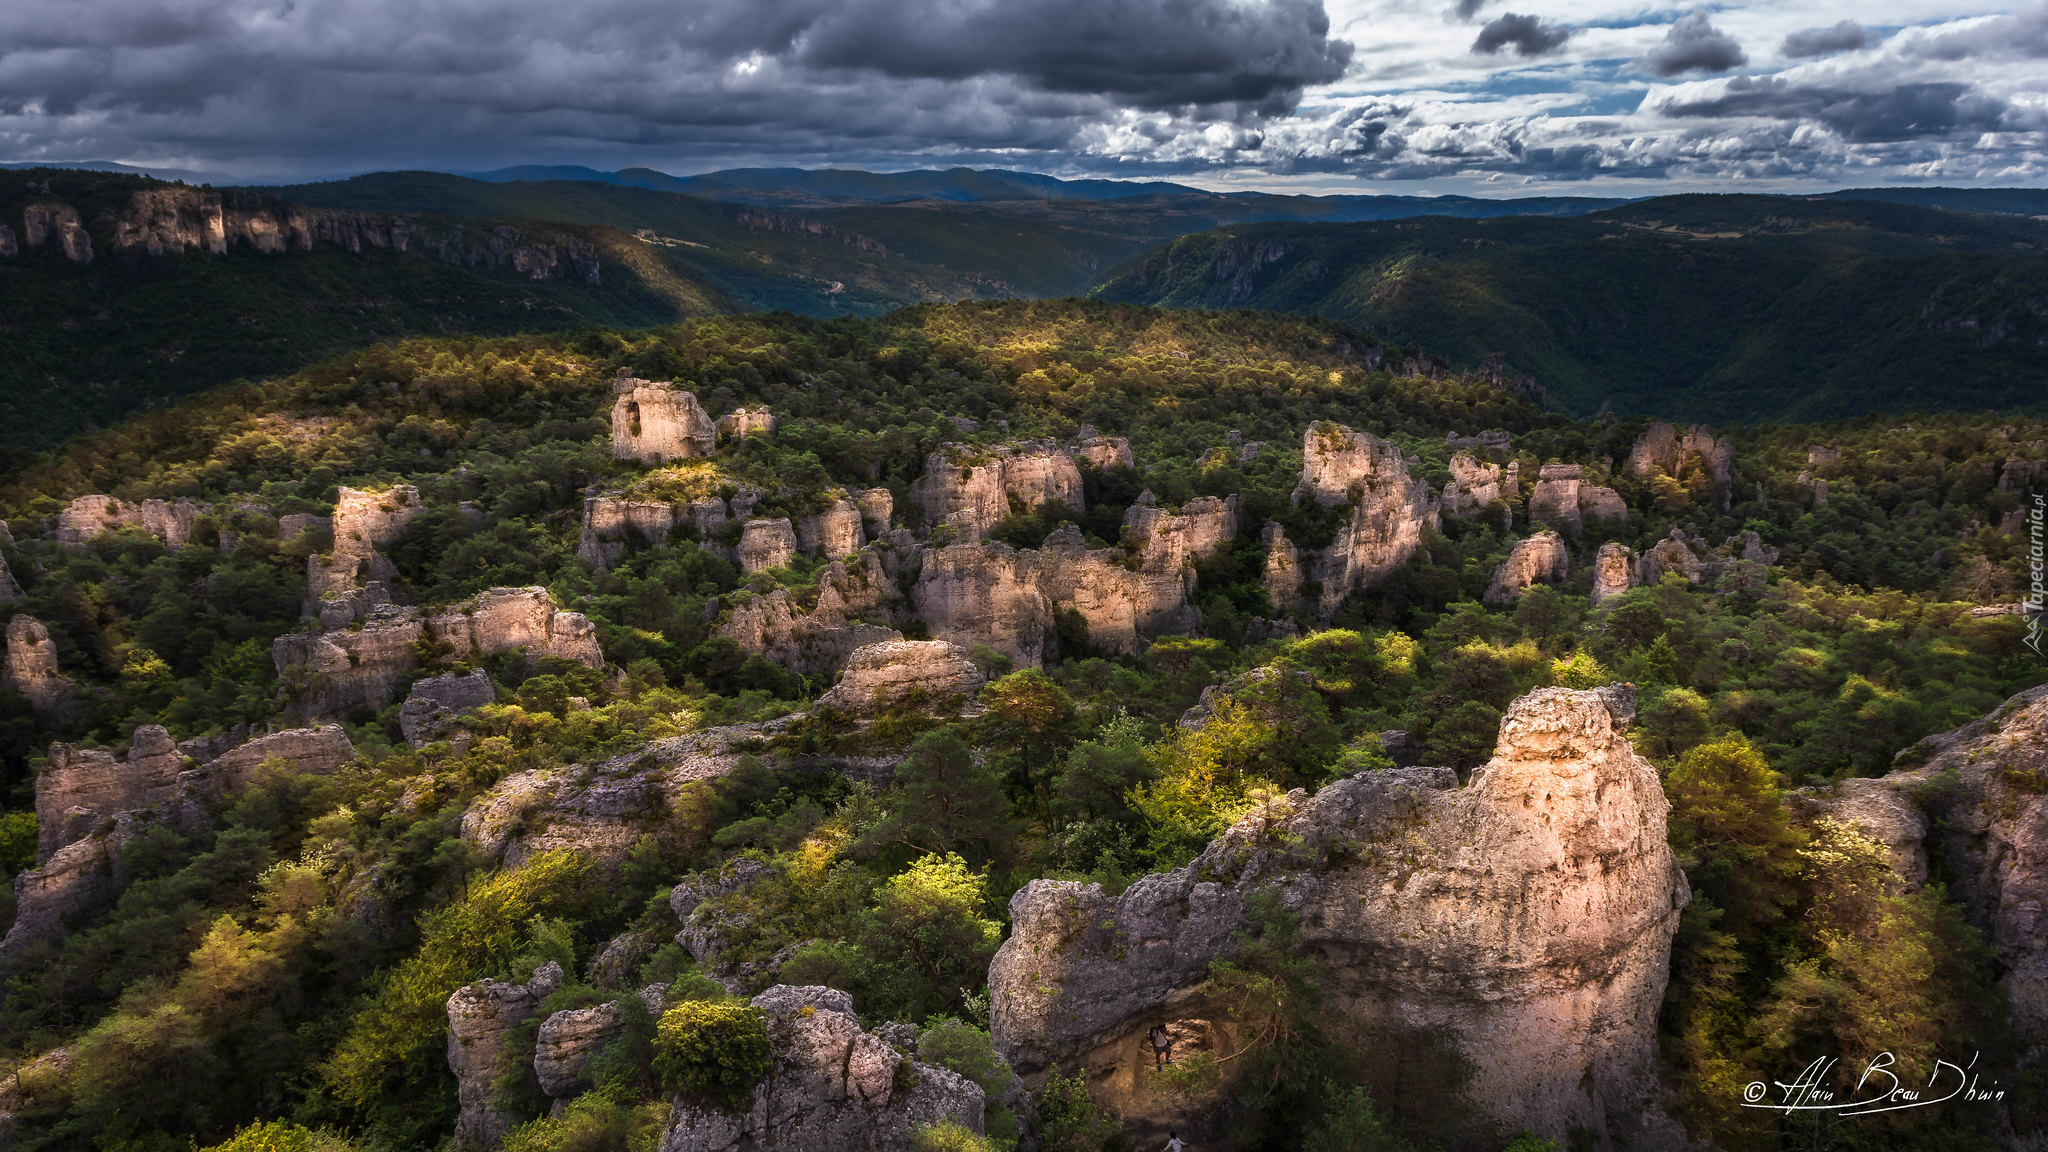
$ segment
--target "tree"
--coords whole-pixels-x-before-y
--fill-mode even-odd
[[[914,1018],[938,1011],[958,1011],[964,994],[980,984],[1000,940],[1001,926],[984,915],[987,903],[986,877],[971,871],[959,854],[926,855],[880,887],[865,936],[867,949],[882,962],[879,976],[899,1006]]]
[[[897,776],[898,790],[890,817],[870,835],[871,843],[897,843],[920,853],[961,853],[982,864],[1006,853],[1015,832],[1010,805],[998,773],[982,764],[958,733],[951,728],[932,731],[919,738]]]
[[[1727,929],[1742,937],[1779,918],[1796,898],[1796,878],[1801,864],[1798,852],[1805,838],[1790,825],[1783,805],[1781,780],[1745,736],[1732,734],[1688,750],[1670,772],[1665,785],[1672,804],[1669,820],[1670,840],[1696,890],[1725,911]]]
[[[1086,821],[1103,818],[1128,818],[1130,811],[1125,796],[1134,787],[1153,776],[1155,769],[1145,750],[1138,722],[1125,714],[1105,725],[1094,740],[1078,744],[1070,750],[1052,788],[1052,811],[1063,820]]]

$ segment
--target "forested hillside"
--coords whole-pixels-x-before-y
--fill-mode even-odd
[[[1801,1129],[1737,1105],[1739,1084],[1830,1051],[1980,1052],[2013,1092],[2009,1109],[1907,1112],[1870,1122],[1871,1148],[1995,1148],[2000,1124],[2039,1126],[2000,974],[2024,957],[1962,896],[1964,857],[1936,855],[1936,879],[1891,881],[1886,848],[1830,798],[1878,785],[1898,753],[2048,681],[2018,613],[2027,494],[2048,462],[2048,423],[2029,415],[1879,417],[1729,431],[1549,414],[1522,392],[1325,320],[1069,302],[919,306],[878,318],[712,317],[651,331],[405,340],[203,396],[82,441],[6,483],[5,849],[18,879],[0,1011],[0,1120],[17,1148],[473,1148],[650,1150],[768,1093],[849,1140],[917,1116],[919,1147],[1107,1152],[1179,1124],[1217,1148],[1541,1148],[1574,1125],[1682,1124],[1728,1148],[1788,1148]],[[1361,1032],[1347,953],[1257,885],[1280,871],[1355,907],[1454,866],[1426,837],[1479,835],[1464,804],[1531,764],[1649,788],[1646,814],[1595,872],[1690,879],[1683,913],[1660,887],[1645,940],[1587,959],[1653,999],[1614,1018],[1644,1042],[1611,1065],[1527,1061],[1564,1104],[1467,1100],[1458,1006],[1441,1032]],[[1086,974],[1028,976],[1029,955],[1112,965],[1191,955],[1174,1070],[1099,1071],[1072,1052],[1136,1053],[1113,1032],[1033,1035],[1020,1008],[1057,978],[1082,1016]],[[1144,875],[1246,903],[1209,944],[1149,950],[1061,922],[1056,893],[1113,902]],[[1301,827],[1385,788],[1391,839],[1324,844]],[[846,1050],[885,1071],[830,1073],[866,1112],[765,1070]],[[2039,766],[1971,752],[2018,809],[2039,800]],[[1538,713],[1586,724],[1583,755],[1528,743]],[[1166,994],[1118,977],[1110,1001]],[[1953,740],[1904,761],[1946,764]]]
[[[1098,298],[1184,307],[1247,307],[1324,315],[1400,341],[1416,341],[1464,366],[1502,353],[1511,372],[1533,374],[1556,409],[1583,416],[1601,411],[1720,421],[1833,419],[1869,411],[1949,410],[2037,404],[2048,379],[2048,225],[2018,217],[1945,212],[1904,204],[1750,196],[1676,196],[1644,201],[1574,219],[1420,220],[1334,226],[1248,225],[1183,237],[1115,271],[1092,292]]]

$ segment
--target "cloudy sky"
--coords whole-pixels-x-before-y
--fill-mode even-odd
[[[0,4],[0,161],[105,159],[255,175],[324,175],[394,167],[475,169],[522,163],[644,165],[682,174],[740,165],[856,166],[887,170],[960,164],[1308,191],[1649,194],[1683,188],[1772,190],[1894,183],[2048,184],[2048,2],[1983,8],[1957,0],[1754,0],[1710,7],[1653,8],[1610,0],[312,0],[7,0]]]

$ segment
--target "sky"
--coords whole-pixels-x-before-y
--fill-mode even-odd
[[[0,4],[0,161],[101,160],[265,178],[327,176],[390,168],[472,170],[519,164],[641,165],[680,174],[743,166],[858,167],[884,171],[963,165],[1298,192],[1645,195],[1684,190],[1780,191],[1888,184],[2048,185],[2048,2],[1986,7],[1948,0],[1767,0],[1667,9],[1603,0],[167,0],[7,0]]]

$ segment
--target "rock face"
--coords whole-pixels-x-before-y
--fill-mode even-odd
[[[59,514],[55,537],[61,543],[71,546],[81,546],[100,533],[126,527],[135,527],[164,541],[167,547],[178,548],[189,542],[200,509],[184,498],[170,503],[155,498],[128,503],[103,494],[77,497]]]
[[[75,700],[76,686],[59,672],[56,647],[47,630],[38,620],[26,615],[16,615],[7,626],[4,674],[0,674],[0,684],[28,699],[41,727],[54,728],[68,722]]]
[[[869,1152],[908,1152],[917,1129],[947,1119],[980,1134],[985,1094],[977,1084],[946,1069],[910,1060],[882,1039],[861,1029],[847,994],[826,987],[777,985],[752,999],[767,1016],[774,1053],[773,1068],[741,1113],[678,1099],[660,1145],[661,1152],[741,1152],[746,1149],[860,1149]]]
[[[614,457],[649,464],[707,457],[715,452],[718,430],[693,393],[666,382],[651,382],[630,377],[623,370],[614,384],[616,396],[611,416]]]
[[[1462,789],[1447,769],[1403,769],[1359,774],[1240,823],[1184,869],[1145,877],[1115,900],[1093,884],[1038,880],[1011,900],[1013,930],[991,968],[993,1028],[998,1046],[1028,1082],[1041,1083],[1052,1067],[1085,1077],[1096,1099],[1122,1116],[1137,1145],[1163,1138],[1169,1126],[1194,1139],[1216,1138],[1212,1114],[1149,1087],[1141,1039],[1156,1022],[1178,1031],[1183,1047],[1229,1054],[1245,1039],[1243,1025],[1201,993],[1212,958],[1231,955],[1254,894],[1270,891],[1300,918],[1300,948],[1320,959],[1328,1001],[1326,1025],[1339,1040],[1365,1048],[1420,1044],[1433,1035],[1470,1063],[1469,1103],[1508,1132],[1524,1128],[1561,1142],[1575,1125],[1612,1138],[1638,1132],[1646,1120],[1641,1094],[1654,1077],[1655,1023],[1666,980],[1670,941],[1689,890],[1664,840],[1667,806],[1655,771],[1625,740],[1634,700],[1624,688],[1580,692],[1546,687],[1516,701],[1503,720],[1497,754]]]
[[[13,879],[16,904],[15,920],[0,943],[0,968],[8,967],[37,944],[61,938],[74,921],[111,903],[130,880],[124,851],[131,842],[159,822],[155,813],[123,813],[94,824],[83,836],[68,843],[36,867],[22,871]]]
[[[632,500],[609,496],[586,497],[583,529],[578,548],[579,556],[597,567],[608,568],[624,554],[629,541],[637,540],[655,546],[666,545],[671,529],[678,521],[675,508],[667,502]],[[724,520],[724,503],[719,501],[719,522]]]
[[[1076,447],[1075,456],[1097,469],[1120,467],[1128,468],[1134,466],[1134,458],[1127,438],[1120,437],[1098,436],[1085,439]]]
[[[94,257],[92,238],[81,223],[77,211],[70,204],[42,202],[28,204],[24,210],[23,247],[34,248],[53,242],[67,259],[76,263],[90,263]]]
[[[1531,520],[1545,523],[1577,535],[1589,519],[1597,523],[1626,520],[1627,514],[1625,503],[1615,489],[1583,483],[1583,469],[1580,465],[1548,464],[1542,467],[1538,481],[1529,499],[1529,515]]]
[[[61,848],[85,836],[100,820],[118,813],[157,806],[172,797],[184,762],[166,729],[153,724],[136,729],[127,756],[118,760],[111,751],[52,744],[47,764],[37,779],[38,862],[47,861]]]
[[[1657,584],[1666,572],[1682,573],[1690,583],[1712,583],[1732,574],[1760,585],[1766,568],[1778,558],[1778,551],[1765,547],[1755,532],[1745,532],[1729,538],[1719,549],[1710,549],[1702,540],[1689,540],[1681,529],[1674,528],[1669,536],[1638,556],[1635,563],[1635,581],[1637,585],[1650,586]]]
[[[246,786],[265,765],[272,765],[297,774],[332,775],[354,758],[355,750],[343,729],[337,725],[321,725],[316,727],[286,730],[259,736],[225,752],[203,766],[209,788],[215,792],[236,790]]]
[[[591,1060],[624,1032],[626,1021],[617,1001],[553,1013],[539,1026],[533,1066],[542,1091],[554,1101],[565,1101],[592,1087],[585,1072]],[[650,1014],[658,1017],[663,1009],[663,985],[651,984],[639,993],[640,999]]]
[[[369,608],[389,600],[381,593],[365,597],[359,594],[396,577],[396,568],[377,550],[395,541],[408,523],[425,511],[415,486],[399,485],[382,491],[340,487],[332,520],[333,548],[327,556],[308,556],[308,614],[320,616],[328,628],[363,619]]]
[[[961,445],[948,445],[928,456],[924,473],[913,487],[913,497],[921,507],[927,526],[949,521],[966,538],[975,538],[1012,514],[1013,506],[1027,513],[1049,502],[1063,502],[1078,512],[1085,511],[1082,480],[1073,456],[1053,443],[1018,442],[985,449],[970,449]]]
[[[471,600],[430,618],[426,627],[434,642],[451,645],[457,655],[490,655],[523,649],[533,657],[551,656],[571,660],[593,668],[602,668],[604,661],[596,639],[595,627],[583,613],[558,610],[544,587],[532,586],[520,588],[491,588]]]
[[[923,551],[919,579],[911,591],[915,610],[934,636],[966,647],[985,643],[1025,666],[1039,667],[1053,642],[1052,603],[1040,587],[1038,555],[1030,551],[1020,552],[1000,542],[974,540]]]
[[[863,518],[860,508],[853,500],[842,496],[824,511],[802,518],[798,527],[798,549],[807,557],[833,559],[844,557],[858,550],[864,541]]]
[[[495,701],[495,690],[487,674],[480,669],[463,676],[447,674],[423,679],[414,683],[401,711],[400,720],[401,731],[409,746],[417,749],[439,737],[457,714]]]
[[[766,406],[751,410],[742,407],[719,419],[716,424],[717,434],[725,438],[741,438],[752,435],[772,435],[777,429],[777,419]]]
[[[1365,589],[1408,560],[1420,544],[1422,529],[1439,523],[1439,512],[1424,481],[1412,477],[1399,449],[1390,442],[1338,425],[1325,423],[1312,426],[1305,435],[1303,476],[1294,494],[1297,502],[1308,498],[1326,510],[1350,502],[1354,512],[1314,564],[1308,578],[1321,580],[1321,596],[1315,608],[1326,617],[1350,594]],[[1276,602],[1276,608],[1292,607]]]
[[[1301,597],[1303,579],[1299,552],[1286,537],[1282,525],[1269,521],[1262,530],[1262,540],[1267,549],[1263,572],[1263,584],[1276,611],[1285,612],[1297,605]]]
[[[1502,469],[1499,465],[1481,462],[1467,453],[1458,453],[1448,462],[1452,478],[1446,483],[1442,496],[1442,512],[1468,519],[1476,517],[1490,506],[1513,496],[1503,483]]]
[[[495,1149],[518,1118],[492,1108],[493,1087],[510,1031],[538,1011],[545,998],[561,986],[564,975],[559,965],[551,961],[539,968],[525,984],[508,984],[489,979],[458,989],[447,1001],[449,1028],[447,1048],[449,1066],[457,1077],[460,1113],[454,1133],[457,1148],[475,1150]]]
[[[1628,591],[1633,585],[1633,555],[1628,546],[1613,541],[1602,545],[1595,562],[1594,583],[1590,601],[1596,606],[1608,599]]]
[[[894,509],[894,495],[888,488],[873,488],[855,495],[855,501],[859,509],[866,538],[871,540],[879,538],[889,532],[893,521]]]
[[[819,700],[819,705],[834,707],[857,716],[872,716],[894,708],[913,707],[932,712],[951,702],[973,702],[984,682],[982,674],[959,647],[942,641],[895,640],[866,646],[851,654],[841,680]],[[960,704],[952,703],[945,711],[957,715]]]
[[[875,549],[870,548],[828,565],[820,575],[818,601],[808,612],[802,611],[786,589],[735,596],[731,614],[719,634],[732,638],[745,649],[763,654],[803,676],[837,672],[854,650],[865,645],[903,638],[888,622],[904,607],[903,597]]]
[[[1724,512],[1729,507],[1734,479],[1734,449],[1732,441],[1716,439],[1705,425],[1694,425],[1682,431],[1671,424],[1658,422],[1651,424],[1639,437],[1632,449],[1626,466],[1630,475],[1645,479],[1659,473],[1681,480],[1695,468],[1702,469],[1709,479],[1712,489]]]
[[[1555,532],[1546,530],[1518,542],[1508,558],[1498,567],[1483,598],[1490,605],[1501,606],[1515,601],[1535,583],[1562,583],[1569,573],[1569,557],[1563,541]]]
[[[742,571],[750,573],[787,565],[797,554],[798,540],[790,521],[786,518],[747,520],[737,550],[737,558]]]

